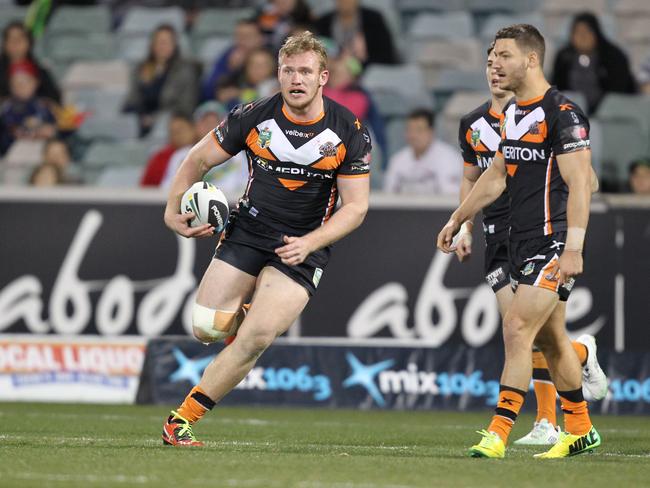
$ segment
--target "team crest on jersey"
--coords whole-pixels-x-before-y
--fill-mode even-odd
[[[261,130],[258,136],[257,143],[261,149],[265,149],[269,147],[271,142],[272,133],[266,126],[265,128]]]
[[[540,127],[538,122],[534,122],[529,126],[528,132],[532,135],[539,135],[540,133]]]
[[[331,142],[329,141],[322,144],[319,148],[319,153],[324,157],[332,157],[336,156],[337,152],[336,146]]]
[[[478,147],[480,143],[480,130],[478,129],[473,129],[471,135],[471,143],[474,148]]]
[[[526,276],[530,275],[533,271],[535,266],[535,263],[533,262],[528,262],[521,272],[522,276]]]

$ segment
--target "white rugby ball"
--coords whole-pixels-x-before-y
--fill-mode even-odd
[[[215,229],[215,233],[221,233],[226,225],[229,213],[229,208],[226,196],[219,188],[207,182],[196,182],[182,196],[180,209],[181,213],[186,213],[193,212],[196,216],[190,223],[191,228],[206,224],[212,225]]]

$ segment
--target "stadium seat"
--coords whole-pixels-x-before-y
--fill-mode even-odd
[[[615,178],[620,185],[627,179],[627,167],[632,160],[641,157],[647,157],[650,152],[650,97],[618,94],[608,94],[601,103],[596,114],[596,118],[601,128],[602,151],[600,156],[602,161],[603,175],[604,179]]]
[[[200,11],[194,23],[192,30],[192,38],[196,41],[207,37],[224,36],[231,36],[235,29],[236,24],[241,20],[251,18],[255,15],[255,10],[251,8],[207,8]]]
[[[388,117],[405,115],[415,107],[433,107],[433,101],[425,86],[421,69],[415,65],[400,65],[396,66],[380,65],[373,65],[368,67],[362,79],[362,86],[370,92],[378,109],[383,116]]]
[[[426,87],[433,89],[440,73],[443,69],[453,69],[470,71],[475,70],[482,71],[485,59],[485,53],[480,41],[473,39],[458,39],[450,40],[434,39],[413,43],[411,47],[411,61],[420,65],[425,75]]]
[[[204,73],[210,73],[213,65],[216,61],[233,43],[232,37],[212,37],[206,39],[197,47],[196,51],[198,54],[198,58],[204,63]]]
[[[137,187],[144,171],[144,166],[128,166],[124,167],[112,167],[106,168],[100,171],[94,183],[96,186],[103,187],[109,187],[122,188]]]
[[[474,13],[483,13],[487,14],[511,12],[524,12],[533,10],[539,5],[534,3],[530,0],[520,0],[516,1],[508,0],[465,0],[465,8]]]
[[[486,90],[482,92],[472,92],[458,91],[451,96],[437,120],[437,126],[440,137],[447,142],[456,146],[458,143],[458,129],[461,117],[468,113],[487,101],[490,97],[486,86]]]
[[[151,147],[165,144],[169,137],[169,124],[171,116],[170,112],[159,112],[156,116],[153,126],[151,130],[145,139],[149,146]]]
[[[388,146],[388,158],[392,157],[396,152],[403,148],[406,144],[405,136],[406,118],[394,118],[387,123],[386,128],[386,134]]]
[[[111,23],[111,16],[109,8],[105,5],[77,7],[69,6],[64,5],[56,9],[52,15],[47,27],[47,34],[69,34],[92,33],[106,33],[110,31]]]
[[[142,165],[146,163],[149,153],[149,146],[143,142],[128,141],[130,142],[97,142],[92,144],[88,149],[82,160],[85,166],[90,167]]]
[[[628,15],[633,16],[637,14],[641,14],[650,15],[650,3],[645,0],[619,0],[614,4],[613,9],[617,15]]]
[[[587,11],[595,14],[599,17],[609,11],[608,4],[608,0],[574,0],[570,1],[564,0],[547,0],[542,2],[541,9],[544,19],[545,30],[548,35],[559,30],[567,18],[571,19],[577,14]]]
[[[472,70],[470,71],[454,69],[445,69],[440,72],[433,88],[435,92],[451,93],[458,90],[469,91],[481,91],[487,89],[487,81],[484,71]]]
[[[618,16],[618,24],[621,38],[626,41],[646,41],[650,40],[650,12],[646,13],[641,13],[631,16]]]
[[[474,34],[472,19],[468,12],[460,11],[458,12],[449,12],[437,14],[433,13],[423,13],[415,17],[409,29],[408,35],[411,40],[446,39],[463,39],[472,37]]]
[[[114,51],[114,41],[110,34],[93,33],[92,35],[64,35],[49,38],[45,48],[48,58],[57,63],[69,64],[78,61],[91,61],[112,59]]]
[[[76,62],[71,65],[62,79],[62,89],[67,90],[84,89],[93,88],[127,92],[129,87],[130,68],[126,62],[119,60],[113,60],[109,61],[87,62]]]
[[[465,0],[400,0],[396,2],[399,11],[403,12],[416,14],[420,12],[433,11],[455,11],[462,10],[465,6]]]
[[[542,16],[540,13],[534,12],[535,13],[510,14],[495,14],[488,17],[482,27],[480,33],[480,38],[486,47],[493,40],[496,33],[499,29],[513,24],[524,23],[534,25],[544,34],[544,21]]]
[[[4,167],[2,182],[7,185],[23,185],[27,183],[33,169],[42,162],[42,154],[45,141],[41,140],[19,139],[11,145],[0,165]]]
[[[569,39],[571,25],[573,21],[573,16],[564,16],[559,22],[545,27],[545,34],[556,42],[562,45],[566,44]],[[619,26],[614,16],[610,14],[601,14],[598,18],[604,33],[607,38],[611,40],[615,40],[618,38]]]
[[[124,90],[114,90],[103,87],[90,87],[81,87],[64,89],[64,100],[66,104],[74,105],[79,112],[86,112],[92,115],[99,115],[102,117],[111,117],[120,113],[123,105],[126,93]]]
[[[87,118],[81,126],[78,133],[81,138],[95,141],[104,140],[122,141],[138,139],[139,131],[139,124],[137,116],[132,114],[120,114],[109,116],[102,113],[98,113]]]
[[[127,37],[133,35],[151,34],[160,24],[171,24],[179,34],[185,31],[185,13],[181,7],[162,7],[158,8],[134,7],[128,10],[123,21],[118,30],[121,37]]]

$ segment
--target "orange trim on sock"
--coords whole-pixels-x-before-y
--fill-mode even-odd
[[[586,364],[588,353],[587,347],[584,344],[574,341],[571,343],[574,349],[578,356],[581,365],[583,366]]]
[[[560,396],[562,409],[564,413],[564,417],[565,431],[574,435],[583,435],[589,432],[592,426],[588,411],[588,406],[586,401],[578,402],[579,403],[572,402]]]
[[[199,386],[195,386],[189,393],[177,411],[179,415],[186,419],[191,423],[194,423],[201,419],[208,410],[191,396],[196,392],[207,395]]]
[[[534,389],[537,403],[537,411],[536,422],[538,422],[542,419],[546,419],[550,423],[557,426],[556,407],[556,397],[557,393],[554,385],[546,382],[533,380]]]
[[[538,351],[533,351],[532,354],[532,363],[533,369],[548,369],[548,365],[546,360],[542,352]]]

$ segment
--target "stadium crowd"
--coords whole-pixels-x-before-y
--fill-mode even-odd
[[[349,108],[370,129],[374,141],[372,189],[398,193],[456,194],[463,168],[456,139],[459,116],[488,97],[484,75],[485,49],[496,28],[523,20],[537,25],[548,37],[549,51],[545,65],[550,80],[592,115],[594,163],[603,190],[650,194],[650,28],[650,8],[635,0],[595,1],[592,13],[554,0],[535,3],[531,10],[527,2],[401,2],[390,0],[338,0],[200,1],[180,2],[108,0],[37,2],[0,0],[2,39],[0,55],[0,179],[4,184],[83,184],[109,186],[167,186],[190,147],[237,105],[277,92],[277,50],[288,35],[310,29],[327,40],[331,76],[324,94]],[[247,175],[245,160],[238,154],[233,162],[214,169],[208,176],[229,194],[237,194],[245,187]]]

